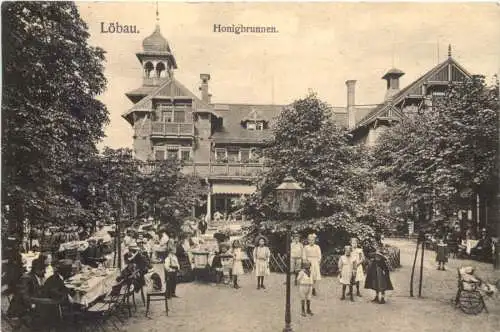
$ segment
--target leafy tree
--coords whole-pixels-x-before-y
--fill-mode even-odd
[[[178,231],[182,223],[182,218],[190,216],[192,211],[192,206],[197,206],[202,204],[199,194],[203,189],[199,178],[192,176],[187,176],[181,173],[181,164],[175,160],[167,160],[156,163],[155,168],[142,179],[140,194],[141,214],[145,216],[151,215],[170,227],[173,231]]]
[[[245,213],[254,219],[258,225],[261,221],[278,219],[278,209],[274,190],[287,175],[293,176],[297,181],[303,184],[304,190],[300,213],[301,218],[309,221],[299,222],[293,227],[301,230],[308,229],[318,231],[338,228],[348,224],[348,229],[353,230],[357,218],[363,211],[363,205],[366,199],[365,195],[371,187],[371,178],[367,170],[368,161],[362,147],[351,144],[347,130],[339,127],[332,120],[331,107],[317,98],[315,94],[309,94],[306,98],[298,100],[280,114],[273,129],[274,136],[262,153],[270,170],[263,174],[257,184],[258,192],[247,198],[245,204]],[[276,223],[271,222],[272,228],[281,229]]]
[[[3,68],[2,121],[2,178],[3,204],[9,205],[14,214],[8,218],[15,227],[26,216],[34,221],[46,218],[50,209],[47,202],[54,204],[54,211],[70,201],[77,206],[70,193],[64,191],[63,184],[71,170],[82,160],[96,152],[95,143],[104,136],[103,127],[109,121],[107,108],[95,97],[104,91],[106,82],[103,72],[104,50],[88,45],[89,34],[86,25],[81,18],[74,3],[66,2],[4,2],[2,6],[2,58]]]
[[[430,222],[435,210],[439,210],[444,219],[459,208],[474,201],[477,194],[487,195],[498,179],[495,170],[495,153],[498,140],[497,133],[498,87],[487,87],[482,76],[477,76],[464,83],[450,86],[444,97],[433,100],[433,107],[424,109],[419,113],[406,118],[382,135],[374,151],[374,167],[380,179],[387,182],[392,190],[393,198],[406,200],[409,206],[415,206],[421,223]]]

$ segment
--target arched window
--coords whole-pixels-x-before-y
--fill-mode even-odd
[[[156,66],[156,73],[157,77],[165,77],[166,75],[166,68],[163,62],[159,62]]]
[[[152,63],[151,62],[147,62],[144,66],[145,77],[148,78],[152,77],[151,76],[151,73],[154,69],[154,67]]]

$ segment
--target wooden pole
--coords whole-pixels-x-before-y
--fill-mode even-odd
[[[118,264],[118,268],[121,272],[122,268],[121,241],[121,229],[120,229],[122,214],[123,204],[123,200],[120,196],[120,202],[117,219],[116,222],[116,229],[117,249]]]
[[[420,243],[418,239],[417,238],[417,243],[415,251],[414,259],[412,267],[410,285],[410,297],[413,297],[414,295],[413,290],[414,276],[416,264]]]
[[[423,276],[423,265],[424,261],[425,245],[425,241],[422,241],[422,249],[420,266],[420,270],[419,287],[419,295],[417,296],[421,297],[422,292]]]
[[[500,181],[497,177],[497,185],[496,192],[494,208],[493,213],[494,213],[493,222],[496,222],[496,237],[499,238],[500,236]],[[499,77],[496,75],[497,95],[499,105],[497,105],[497,128],[499,140],[497,144],[497,159],[496,157],[497,175],[500,171],[500,90]],[[495,245],[494,267],[496,270],[500,270],[500,241],[497,241]]]
[[[291,284],[291,225],[288,224],[287,226],[286,241],[287,247],[287,251],[286,282],[286,293],[285,316],[285,327],[282,332],[293,332],[291,325],[291,310],[290,306],[291,306],[290,302]]]

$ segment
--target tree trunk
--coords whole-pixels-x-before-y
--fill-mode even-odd
[[[421,297],[422,292],[423,276],[423,267],[424,261],[425,245],[425,241],[423,241],[422,244],[421,262],[420,266],[420,270],[419,287],[419,295],[417,296]]]
[[[411,277],[410,282],[410,297],[414,297],[413,290],[414,274],[415,270],[418,253],[420,244],[418,240],[417,241],[417,242],[414,259],[412,267]]]

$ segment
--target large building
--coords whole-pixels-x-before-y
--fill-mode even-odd
[[[142,67],[143,85],[126,95],[134,105],[122,115],[134,127],[133,146],[135,157],[143,161],[176,158],[184,162],[183,172],[198,176],[206,186],[206,206],[197,208],[194,213],[199,216],[208,213],[211,217],[216,210],[222,213],[235,213],[235,200],[243,195],[252,193],[256,189],[252,184],[253,177],[263,170],[263,161],[258,159],[258,151],[272,134],[270,129],[274,118],[284,109],[284,105],[264,105],[213,103],[209,90],[210,74],[200,74],[199,96],[192,92],[175,78],[174,73],[178,66],[168,42],[161,34],[158,24],[155,31],[143,41],[143,51],[136,54]],[[400,70],[392,68],[382,78],[388,82],[385,99],[381,104],[359,105],[355,102],[355,80],[347,80],[346,85],[347,102],[345,106],[334,107],[334,119],[337,123],[350,129],[356,143],[372,146],[383,131],[406,114],[432,104],[433,97],[442,95],[450,82],[462,81],[472,76],[452,58],[450,49],[447,59],[401,90],[399,79],[405,74]],[[488,215],[487,206],[476,208],[478,215]]]
[[[270,128],[272,120],[284,107],[279,105],[257,105],[212,103],[209,88],[210,74],[201,74],[200,95],[196,95],[175,79],[174,74],[177,64],[168,42],[161,34],[158,24],[155,31],[143,41],[143,51],[136,54],[143,69],[143,83],[141,87],[126,94],[134,106],[122,115],[134,127],[133,146],[135,157],[141,160],[160,160],[168,158],[176,158],[182,160],[185,166],[182,171],[198,176],[206,185],[207,206],[196,209],[195,215],[204,215],[208,210],[210,216],[216,211],[223,213],[233,213],[235,199],[255,191],[252,181],[253,176],[263,170],[263,162],[257,158],[257,153],[271,133]]]

